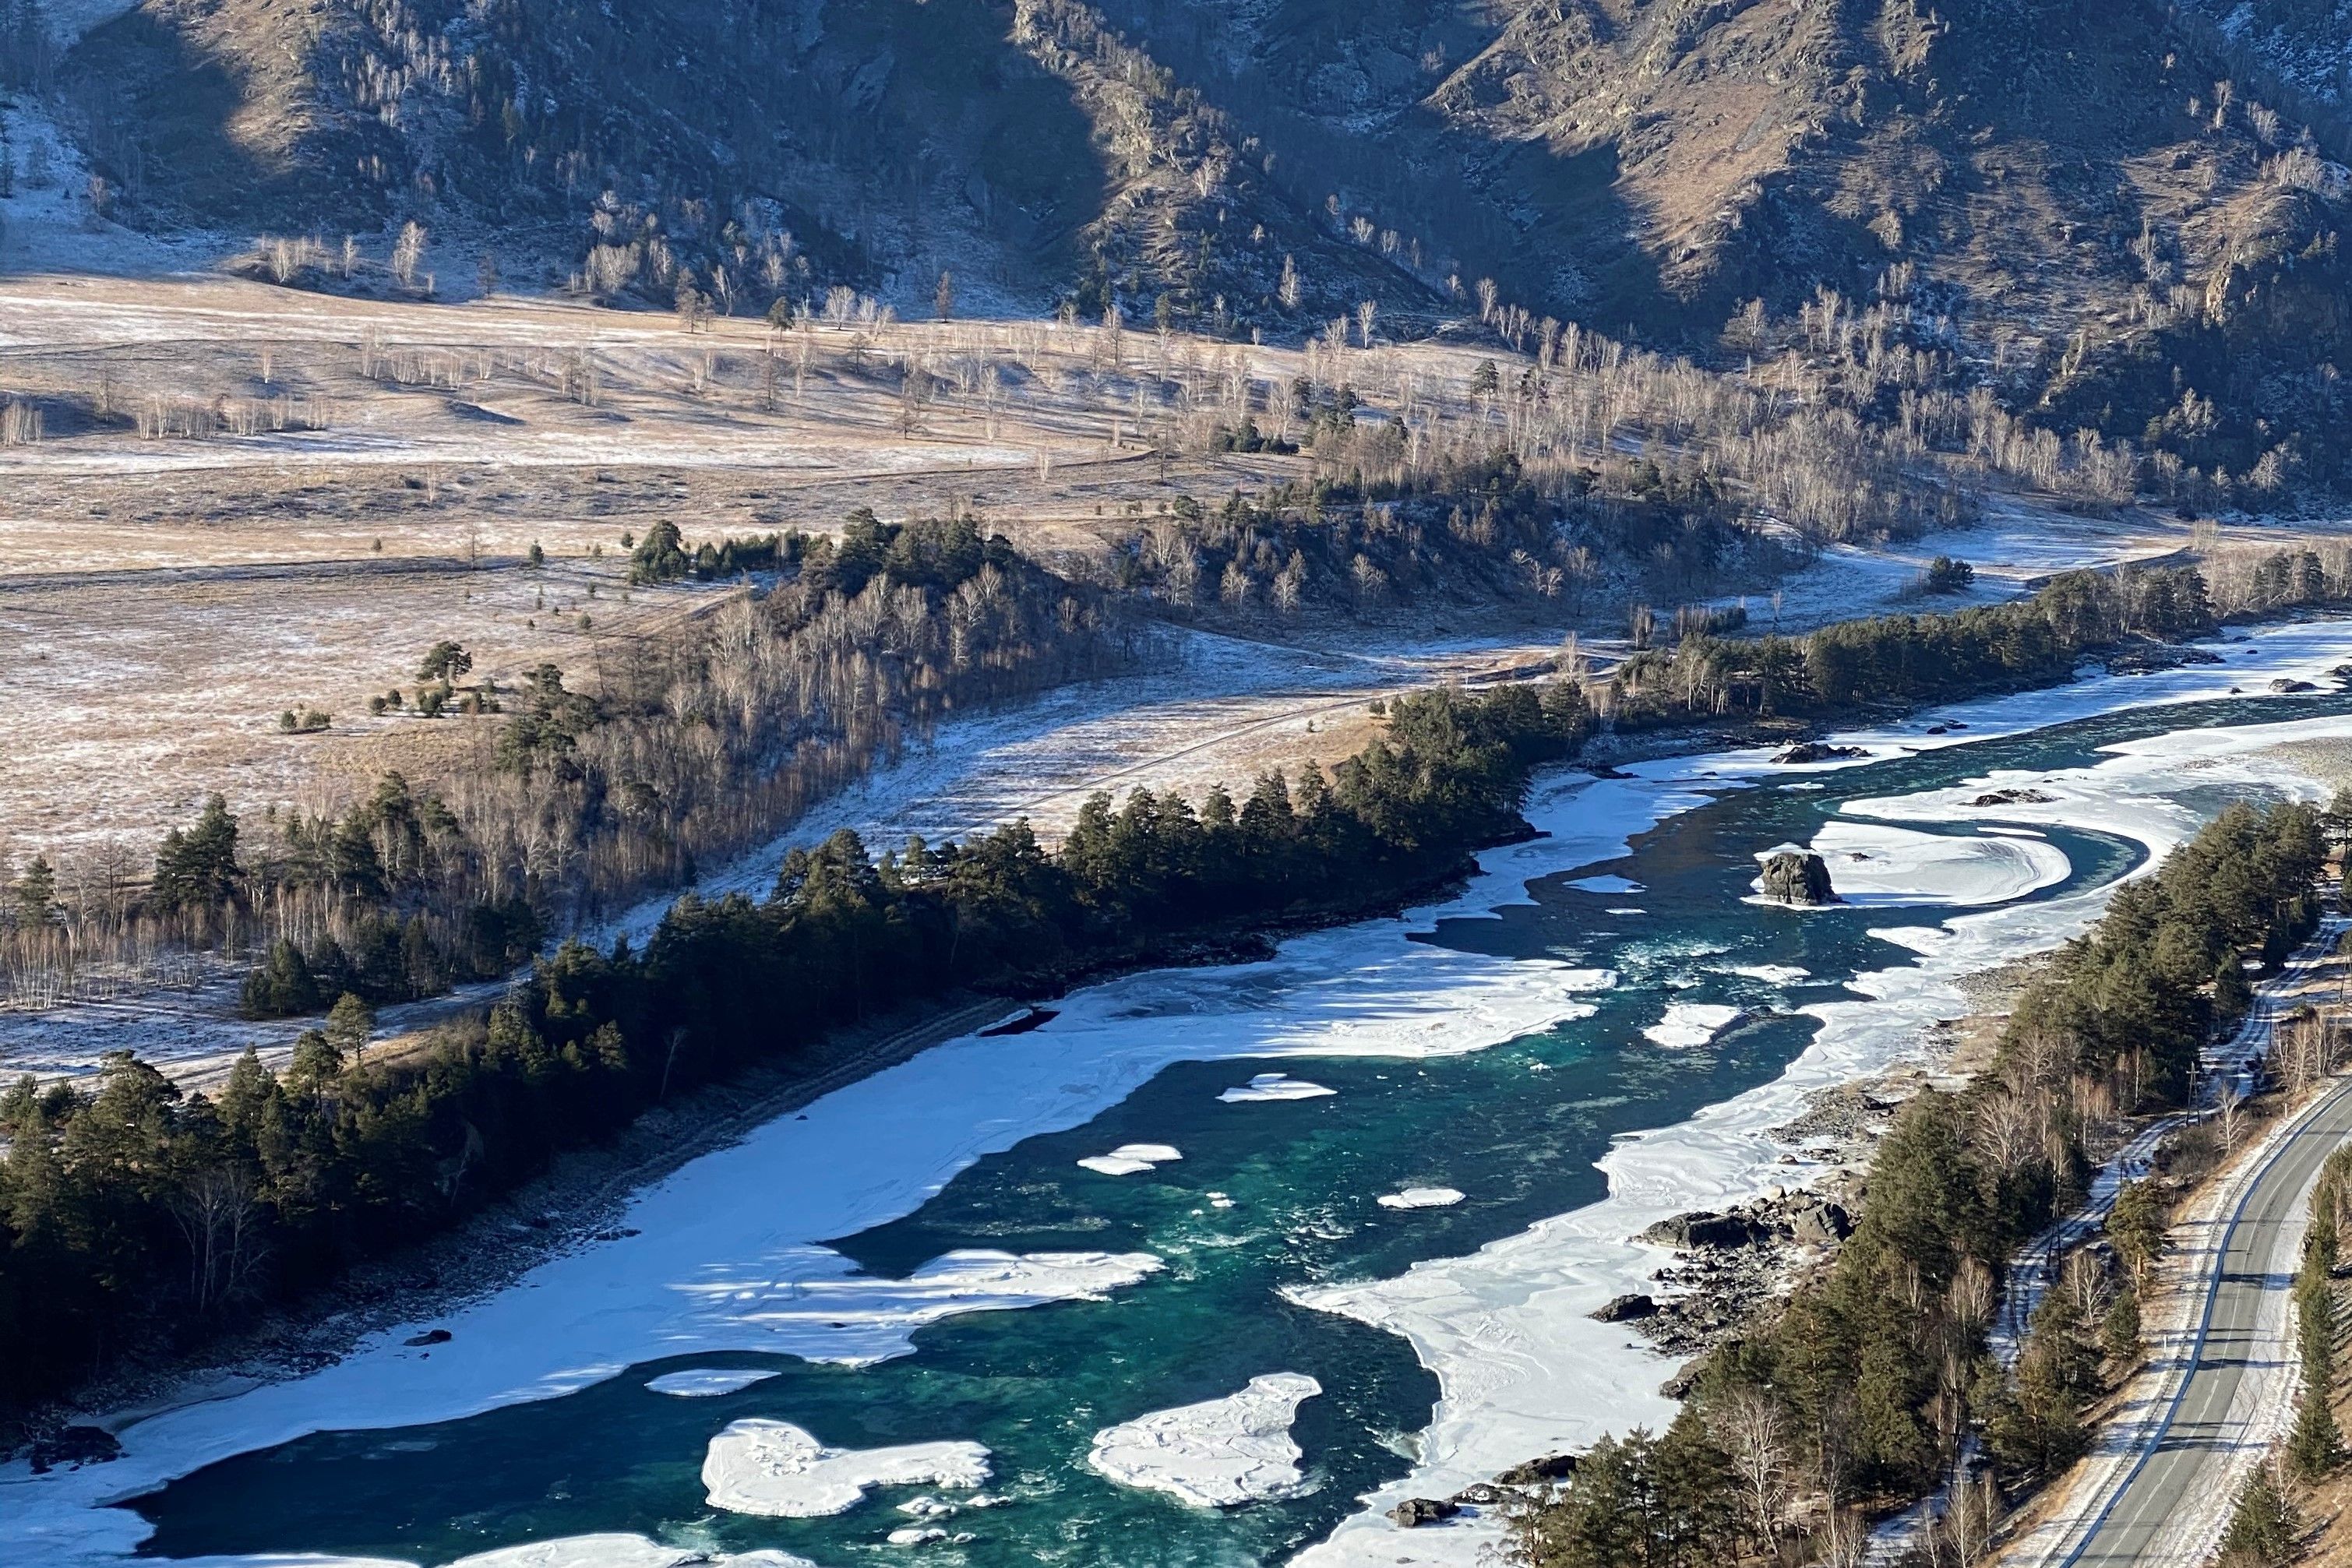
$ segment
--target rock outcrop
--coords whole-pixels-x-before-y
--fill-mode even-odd
[[[1809,852],[1785,852],[1772,855],[1763,863],[1762,890],[1767,896],[1791,904],[1818,905],[1834,902],[1835,895],[1825,862],[1820,855]]]

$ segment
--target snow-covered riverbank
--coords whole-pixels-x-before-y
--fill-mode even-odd
[[[1618,858],[1633,835],[1722,791],[1798,772],[1747,754],[1644,763],[1619,779],[1556,778],[1539,791],[1529,816],[1551,836],[1491,852],[1463,896],[1439,908],[1293,939],[1264,963],[1129,977],[1073,996],[1054,1020],[1020,1035],[961,1039],[852,1086],[690,1166],[635,1200],[625,1237],[543,1266],[516,1288],[439,1322],[453,1337],[423,1356],[395,1330],[332,1368],[131,1426],[120,1461],[40,1477],[0,1471],[0,1556],[60,1563],[119,1560],[146,1531],[137,1516],[100,1506],[226,1457],[327,1427],[412,1425],[572,1391],[645,1361],[727,1349],[853,1363],[906,1353],[913,1327],[944,1315],[1122,1291],[1157,1266],[1149,1254],[950,1254],[901,1281],[869,1279],[822,1243],[911,1212],[972,1161],[1037,1133],[1082,1125],[1173,1061],[1255,1057],[1424,1057],[1486,1049],[1580,1014],[1610,976],[1559,961],[1494,959],[1407,939],[1435,918],[1483,916],[1523,898],[1527,881]],[[1393,1281],[1298,1292],[1298,1299],[1403,1333],[1439,1379],[1443,1398],[1413,1472],[1370,1501],[1444,1494],[1533,1455],[1672,1412],[1654,1390],[1665,1365],[1626,1329],[1584,1316],[1611,1295],[1639,1287],[1661,1256],[1624,1240],[1657,1218],[1738,1200],[1800,1176],[1771,1134],[1814,1089],[1872,1074],[1915,1051],[1922,1026],[1960,1009],[1956,978],[2078,930],[2105,901],[2093,893],[1960,917],[1904,936],[1926,959],[1858,978],[1863,999],[1818,1005],[1822,1031],[1780,1079],[1672,1127],[1622,1140],[1604,1161],[1611,1197],[1462,1258],[1427,1262]],[[2275,628],[2232,652],[2230,666],[2092,682],[1956,709],[1968,732],[1928,737],[1926,720],[1853,740],[1883,755],[2008,734],[2126,705],[2223,695],[2232,679],[2320,674],[2352,656],[2352,626]],[[2189,825],[2186,809],[2150,810],[2144,774],[2083,782],[2078,804],[2114,793],[2114,829],[2162,850]],[[1318,1562],[1388,1560],[1393,1526],[1368,1509],[1307,1556]],[[1476,1521],[1417,1532],[1413,1555],[1475,1546],[1492,1536]],[[2204,770],[2268,768],[2246,746]],[[1853,815],[1895,821],[1905,802],[1855,802]]]

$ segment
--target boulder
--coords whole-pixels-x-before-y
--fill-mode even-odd
[[[1458,1514],[1459,1507],[1451,1500],[1418,1498],[1405,1500],[1389,1511],[1389,1517],[1402,1528],[1411,1529],[1439,1522]]]
[[[1508,1494],[1501,1487],[1490,1482],[1478,1482],[1465,1488],[1454,1494],[1451,1500],[1458,1506],[1492,1506],[1507,1501]]]
[[[2314,683],[2302,680],[2283,677],[2274,679],[2269,683],[2269,691],[2280,695],[2312,692],[2317,689]]]
[[[407,1347],[423,1347],[449,1343],[454,1335],[446,1329],[436,1328],[409,1337],[403,1342]]]
[[[1495,1479],[1499,1485],[1515,1488],[1528,1488],[1568,1479],[1574,1475],[1578,1463],[1576,1456],[1568,1454],[1555,1454],[1532,1459],[1501,1472]]]
[[[1596,1320],[1606,1322],[1620,1322],[1654,1316],[1659,1310],[1656,1302],[1650,1295],[1640,1293],[1628,1293],[1614,1298],[1591,1314]]]
[[[1870,755],[1864,748],[1809,741],[1795,744],[1774,757],[1772,760],[1780,765],[1805,765],[1834,760],[1864,758]]]
[[[110,1461],[121,1457],[121,1443],[110,1433],[95,1426],[79,1425],[64,1427],[51,1435],[36,1440],[31,1446],[29,1456],[31,1470],[36,1474],[46,1473],[58,1464],[79,1465]]]
[[[1791,904],[1818,905],[1834,902],[1835,896],[1826,864],[1820,855],[1809,852],[1785,852],[1772,855],[1763,864],[1762,885],[1766,896]]]
[[[1702,1248],[1743,1248],[1753,1244],[1758,1237],[1749,1220],[1736,1215],[1718,1215],[1709,1211],[1696,1211],[1662,1220],[1642,1233],[1642,1239],[1679,1249]]]
[[[1814,1245],[1831,1245],[1842,1241],[1851,1235],[1853,1228],[1851,1218],[1843,1207],[1832,1202],[1823,1201],[1798,1209],[1790,1218],[1791,1233],[1798,1241]]]

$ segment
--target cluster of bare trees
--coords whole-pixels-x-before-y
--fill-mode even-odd
[[[147,860],[121,838],[110,836],[51,851],[19,854],[0,842],[0,1009],[42,1009],[75,999],[96,999],[195,984],[205,966],[187,950],[187,929],[173,917],[140,909],[137,895],[150,868]]]
[[[475,720],[474,745],[428,790],[389,777],[371,798],[344,806],[251,814],[228,831],[236,859],[211,894],[172,904],[148,883],[154,858],[116,840],[0,871],[0,1006],[45,1006],[140,986],[194,982],[208,967],[188,955],[208,947],[231,959],[286,938],[307,950],[331,937],[353,964],[399,972],[382,988],[430,991],[467,942],[470,911],[527,902],[560,925],[620,908],[774,836],[812,805],[926,735],[950,711],[1125,666],[1144,644],[1096,598],[1024,562],[988,562],[955,584],[931,588],[878,573],[851,596],[795,580],[765,594],[741,590],[704,618],[653,639],[600,641],[593,670],[541,671],[525,691],[507,696],[508,716]]]
[[[2292,605],[2336,601],[2352,596],[2352,541],[2326,535],[2307,536],[2294,549],[2221,543],[2217,531],[2208,528],[2199,533],[2200,566],[2216,612],[2225,616],[2263,612]]]
[[[640,643],[609,650],[598,683],[616,716],[581,734],[570,768],[522,770],[478,764],[450,782],[447,802],[484,866],[486,897],[527,891],[563,913],[588,918],[771,837],[809,807],[926,733],[950,709],[1108,670],[1133,654],[1136,645],[1106,622],[1101,607],[1050,587],[1043,574],[1024,580],[990,566],[941,596],[878,576],[856,596],[810,602],[795,584],[767,598],[735,595],[689,643],[670,649]]]

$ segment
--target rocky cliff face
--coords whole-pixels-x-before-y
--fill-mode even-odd
[[[1843,359],[1890,418],[1916,361],[2067,435],[2077,424],[2172,451],[2180,466],[2242,478],[2263,461],[2330,472],[2346,288],[2334,235],[2346,190],[2336,13],[2310,0],[2087,7],[2048,0],[1552,0],[1515,8],[1434,0],[142,0],[47,62],[16,47],[1,75],[45,81],[136,221],[296,232],[385,231],[413,218],[436,235],[503,251],[516,278],[667,304],[681,273],[751,308],[846,285],[925,308],[940,271],[956,273],[967,302],[1125,313],[1223,333],[1316,330],[1370,299],[1395,329],[1473,308],[1524,347],[1547,316],[1729,363],[1774,350]]]

